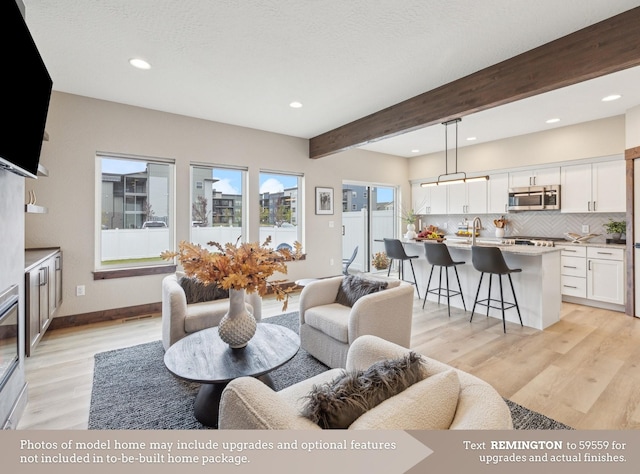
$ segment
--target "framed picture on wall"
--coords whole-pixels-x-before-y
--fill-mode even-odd
[[[333,188],[327,187],[316,187],[316,214],[321,215],[334,215],[334,192]]]

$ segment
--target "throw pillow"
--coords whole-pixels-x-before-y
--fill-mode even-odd
[[[184,276],[178,280],[185,293],[187,304],[197,303],[219,299],[224,299],[229,297],[228,291],[221,288],[215,284],[206,285],[195,277],[188,277]]]
[[[310,393],[306,396],[308,400],[302,409],[302,415],[306,417],[324,429],[343,429],[348,427],[361,415],[389,398],[393,397],[425,377],[426,373],[423,368],[420,355],[411,352],[403,358],[377,362],[367,369],[358,371],[344,371],[342,375],[327,383],[320,385],[315,385]]]
[[[388,282],[368,280],[361,278],[356,275],[349,275],[344,277],[338,290],[335,302],[347,306],[352,307],[360,297],[386,289],[388,286]]]
[[[398,399],[387,400],[358,418],[349,428],[356,429],[416,430],[438,430],[449,429],[457,411],[460,389],[460,383],[455,369],[450,369],[430,376],[406,389]]]

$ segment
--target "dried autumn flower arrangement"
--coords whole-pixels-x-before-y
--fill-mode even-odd
[[[268,237],[262,245],[257,242],[247,243],[227,243],[223,246],[216,242],[208,242],[209,246],[214,247],[218,251],[213,251],[203,248],[199,245],[183,241],[179,243],[178,251],[166,251],[161,253],[161,257],[166,260],[171,260],[176,257],[184,269],[186,276],[195,277],[205,284],[216,284],[224,289],[244,290],[248,293],[256,292],[262,297],[271,289],[274,293],[277,301],[283,301],[283,311],[287,309],[289,294],[292,288],[285,288],[281,285],[285,280],[267,280],[276,272],[287,274],[286,261],[299,260],[302,256],[302,246],[299,242],[295,242],[293,251],[286,248],[275,250],[268,247],[272,237]]]

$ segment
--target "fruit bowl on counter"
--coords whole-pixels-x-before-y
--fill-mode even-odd
[[[437,226],[429,225],[431,226],[426,227],[421,231],[417,235],[415,239],[417,241],[431,241],[440,242],[444,241],[444,233],[440,232]]]
[[[470,237],[472,236],[472,232],[470,231],[458,231],[454,234],[457,236],[462,237]],[[475,233],[476,238],[477,237],[481,234],[477,231]]]
[[[565,239],[572,242],[573,243],[584,243],[590,240],[595,237],[599,236],[601,234],[587,234],[569,233],[565,233]]]

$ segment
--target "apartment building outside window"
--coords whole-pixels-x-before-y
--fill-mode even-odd
[[[302,242],[303,216],[303,176],[299,174],[287,173],[272,171],[262,171],[259,178],[260,188],[259,192],[260,206],[260,241],[264,242],[269,235],[271,239],[271,247],[276,248],[292,248],[295,241]]]
[[[246,218],[246,200],[245,185],[247,172],[245,168],[229,168],[212,165],[198,164],[191,167],[191,241],[206,247],[208,242],[213,241],[223,244],[228,242],[247,241]]]
[[[174,163],[170,160],[112,155],[97,155],[97,187],[98,193],[96,219],[98,228],[96,242],[96,269],[125,268],[167,264],[159,257],[162,251],[174,248],[174,214],[173,209]]]

